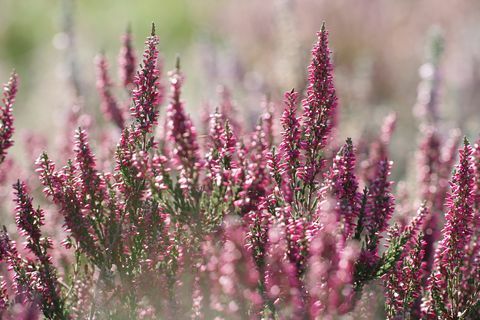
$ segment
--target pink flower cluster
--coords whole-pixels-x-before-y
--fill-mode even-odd
[[[402,210],[396,208],[388,149],[396,122],[396,115],[388,115],[378,137],[371,144],[356,145],[349,137],[341,148],[336,147],[337,99],[327,29],[323,24],[312,51],[306,94],[299,109],[300,94],[293,89],[284,94],[282,118],[275,119],[276,100],[262,102],[266,109],[252,129],[233,116],[233,102],[224,88],[218,107],[209,116],[205,139],[201,139],[185,107],[181,92],[185,82],[178,63],[169,75],[169,101],[165,107],[157,36],[153,27],[138,71],[130,29],[124,37],[119,60],[119,82],[130,105],[116,97],[115,82],[109,75],[105,56],[97,57],[97,87],[105,119],[115,125],[105,130],[90,125],[80,108],[73,111],[67,125],[69,136],[62,145],[70,148],[58,158],[71,158],[58,166],[44,151],[36,162],[36,175],[14,185],[15,220],[19,233],[0,231],[0,317],[8,319],[33,319],[41,314],[50,319],[316,319],[361,318],[370,295],[385,296],[385,306],[379,312],[389,319],[475,319],[480,309],[480,144],[472,148],[466,140],[449,187],[450,171],[455,162],[458,139],[454,134],[449,144],[438,134],[438,120],[424,125],[419,150],[419,197],[414,200],[402,195]],[[7,149],[12,145],[13,124],[12,109],[17,90],[17,78],[15,73],[5,87],[0,116],[0,163],[7,157]],[[30,193],[41,199],[43,209],[34,207]],[[404,201],[420,208],[417,214],[410,213]],[[25,240],[23,249],[15,243]]]

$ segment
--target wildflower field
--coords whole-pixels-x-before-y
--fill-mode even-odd
[[[396,129],[397,115],[392,113],[385,117],[375,134],[347,137],[339,130],[341,102],[338,98],[335,72],[327,20],[311,38],[313,43],[306,72],[299,70],[297,76],[306,75],[304,88],[283,87],[283,99],[267,98],[259,102],[260,116],[252,122],[243,117],[234,99],[235,88],[220,88],[218,101],[190,116],[183,95],[188,73],[178,56],[173,71],[164,70],[164,58],[159,52],[160,40],[153,23],[142,54],[132,39],[142,36],[129,27],[123,36],[117,62],[109,61],[105,52],[95,57],[95,84],[104,125],[99,125],[78,99],[63,118],[63,130],[55,144],[48,143],[39,135],[20,136],[13,115],[16,98],[22,95],[23,74],[0,75],[4,84],[0,112],[0,198],[6,210],[0,231],[0,319],[452,319],[480,319],[480,140],[458,130],[445,131],[439,109],[440,71],[436,58],[441,52],[441,39],[433,37],[432,54],[418,88],[415,112],[419,129],[415,157],[407,167],[414,176],[414,188],[406,189],[403,177],[392,179],[391,141]],[[10,152],[19,139],[26,147],[28,157],[20,160]]]

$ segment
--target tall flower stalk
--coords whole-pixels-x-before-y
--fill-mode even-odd
[[[141,132],[152,132],[154,125],[156,125],[158,120],[158,108],[162,101],[163,97],[162,88],[159,82],[159,76],[160,74],[158,56],[159,52],[157,47],[159,42],[159,38],[155,33],[155,27],[153,23],[151,35],[147,39],[145,43],[146,47],[143,56],[142,66],[135,76],[134,81],[134,88],[132,92],[133,102],[130,110],[133,117],[135,118]]]
[[[316,189],[317,177],[324,168],[324,157],[323,152],[328,142],[331,137],[331,133],[336,121],[337,98],[333,80],[333,68],[330,56],[331,52],[328,45],[328,32],[324,23],[318,35],[318,40],[312,50],[312,59],[308,69],[309,75],[308,81],[307,96],[303,101],[304,114],[302,120],[302,134],[301,147],[304,152],[304,162],[302,165],[300,176],[304,182],[307,195],[306,206],[308,211],[311,210],[312,202],[312,198]]]
[[[474,213],[473,208],[475,198],[474,189],[474,171],[472,155],[472,148],[465,138],[464,146],[460,151],[460,158],[451,182],[452,190],[447,200],[446,223],[442,231],[443,237],[437,249],[432,274],[429,279],[430,293],[425,304],[425,311],[427,316],[431,317],[435,314],[451,319],[468,314],[478,298],[478,292],[462,291],[468,282],[475,279],[468,279],[466,272],[469,260],[465,249],[469,244],[473,231],[471,225]]]
[[[13,72],[8,82],[4,85],[3,89],[3,93],[2,104],[0,107],[0,164],[4,162],[6,154],[6,150],[12,146],[13,142],[12,137],[14,132],[13,121],[13,105],[14,105],[18,89],[18,78],[17,73]]]

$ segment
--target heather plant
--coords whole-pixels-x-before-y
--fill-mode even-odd
[[[395,210],[394,183],[390,177],[393,164],[388,149],[396,121],[395,114],[387,117],[378,138],[366,143],[366,155],[350,137],[338,148],[337,115],[339,106],[334,83],[334,72],[327,30],[323,23],[313,47],[304,99],[294,88],[285,93],[283,103],[264,102],[265,109],[252,129],[235,117],[229,91],[223,89],[218,107],[207,118],[206,139],[200,139],[193,121],[187,113],[182,91],[186,80],[177,57],[175,69],[168,74],[168,90],[163,85],[162,67],[154,25],[145,43],[145,50],[138,70],[130,30],[124,35],[119,60],[119,84],[112,80],[105,55],[97,56],[97,87],[105,120],[112,123],[111,132],[81,125],[82,111],[76,108],[68,116],[63,147],[71,147],[60,156],[60,166],[46,149],[36,160],[36,180],[42,185],[46,210],[35,208],[26,181],[14,183],[15,220],[19,233],[0,231],[0,315],[7,319],[32,319],[39,317],[50,319],[319,319],[361,318],[372,295],[367,291],[376,286],[376,299],[384,302],[384,316],[389,319],[475,319],[480,305],[480,200],[480,145],[471,146],[466,139],[452,178],[449,172],[455,161],[458,138],[455,134],[448,143],[438,136],[437,117],[433,115],[423,130],[418,160],[421,169],[418,189],[422,203],[416,214]],[[5,87],[0,116],[1,171],[6,170],[7,149],[12,145],[13,125],[12,109],[17,91],[17,77],[14,73]],[[55,217],[53,229],[62,223],[64,232],[53,232],[46,224],[46,213]],[[429,112],[434,112],[437,81],[430,88]],[[278,131],[273,107],[283,108]],[[66,249],[61,259],[53,259],[52,252],[60,251],[62,246]],[[127,94],[117,98],[115,86],[121,87]],[[95,133],[104,138],[95,145]],[[119,135],[114,147],[107,143]]]

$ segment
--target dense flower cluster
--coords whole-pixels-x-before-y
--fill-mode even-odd
[[[119,82],[129,96],[129,106],[117,99],[105,56],[97,57],[97,84],[103,113],[115,132],[96,131],[81,121],[81,111],[72,112],[67,125],[74,143],[59,159],[71,158],[59,166],[44,151],[36,162],[36,177],[14,184],[15,220],[19,234],[0,230],[0,317],[7,319],[36,319],[42,314],[49,319],[348,319],[372,319],[364,311],[372,296],[385,296],[384,310],[369,310],[390,319],[477,319],[480,305],[480,141],[473,148],[466,139],[452,178],[450,172],[455,163],[459,138],[454,133],[448,143],[439,134],[437,115],[421,116],[421,140],[418,153],[419,175],[418,214],[407,212],[409,198],[401,195],[402,209],[396,208],[388,147],[395,127],[396,115],[388,115],[377,139],[361,148],[349,137],[340,149],[334,136],[338,106],[327,29],[323,24],[313,49],[305,97],[300,104],[299,93],[294,90],[284,93],[284,111],[277,124],[272,101],[264,101],[264,110],[253,129],[234,117],[229,90],[222,89],[219,105],[207,118],[208,128],[202,140],[181,99],[184,80],[178,59],[175,70],[168,74],[170,87],[168,104],[164,106],[157,36],[154,27],[147,41],[142,63],[137,71],[130,29],[124,37],[119,60]],[[14,73],[5,87],[0,116],[0,163],[12,144],[13,124],[12,109],[17,90],[17,77]],[[436,112],[436,82],[418,97],[426,112]],[[37,186],[46,195],[45,209],[35,208],[26,184],[33,193]],[[87,132],[94,138],[98,133],[102,140],[95,145]],[[108,145],[112,138],[120,137],[116,146]],[[26,240],[23,248],[17,245],[18,239]],[[160,114],[166,114],[158,129]]]
[[[13,143],[12,137],[14,132],[12,108],[17,94],[18,86],[18,78],[16,73],[12,73],[12,74],[7,84],[4,85],[3,92],[2,104],[0,107],[0,163],[2,163],[5,159],[7,149],[11,147]]]

